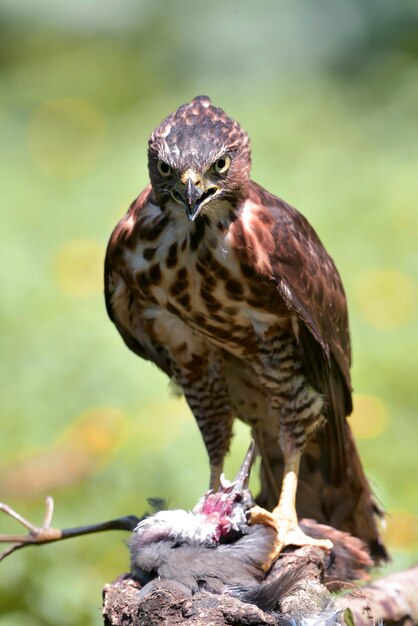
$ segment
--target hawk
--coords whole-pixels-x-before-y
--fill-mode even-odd
[[[306,516],[362,538],[377,561],[386,556],[375,519],[382,514],[369,487],[346,419],[352,409],[350,374],[350,342],[346,298],[338,271],[312,227],[298,211],[250,179],[250,139],[244,130],[205,96],[198,96],[169,115],[150,136],[148,150],[149,183],[111,234],[105,262],[105,294],[108,313],[128,347],[141,357],[153,362],[181,388],[199,427],[210,460],[210,488],[217,489],[230,443],[235,416],[250,425],[261,459],[261,490],[258,503],[272,510],[253,509],[253,521],[269,524],[277,529],[277,553],[286,545],[314,544],[329,549],[330,542],[313,540],[302,533],[297,519]]]

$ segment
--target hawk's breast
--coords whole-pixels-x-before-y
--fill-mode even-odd
[[[139,232],[135,247],[126,251],[126,262],[130,267],[142,315],[147,318],[162,316],[167,320],[167,312],[181,320],[196,334],[212,343],[238,355],[254,352],[257,348],[257,338],[279,324],[284,327],[288,322],[285,310],[281,319],[276,291],[271,286],[256,275],[238,255],[231,242],[230,233],[208,219],[204,218],[194,223],[183,220],[170,220],[157,237],[148,238],[149,228]],[[149,210],[157,224],[162,212],[151,204]]]

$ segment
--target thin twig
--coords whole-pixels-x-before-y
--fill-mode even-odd
[[[40,545],[74,537],[111,530],[116,530],[133,531],[142,518],[132,515],[125,516],[104,522],[95,524],[71,528],[61,529],[53,528],[50,526],[52,519],[54,507],[53,497],[49,496],[45,500],[45,513],[42,527],[37,527],[18,513],[7,504],[0,503],[0,510],[14,519],[30,531],[26,535],[0,534],[0,543],[9,543],[13,544],[0,553],[0,561],[19,549],[31,545]]]
[[[46,508],[43,524],[43,528],[48,528],[50,527],[53,515],[54,507],[54,501],[52,497],[53,496],[46,496],[45,500],[45,504]]]

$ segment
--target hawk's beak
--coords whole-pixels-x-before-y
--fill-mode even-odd
[[[211,197],[219,191],[218,186],[212,186],[205,188],[205,184],[200,174],[190,168],[183,173],[181,180],[182,186],[181,190],[178,188],[172,191],[173,198],[185,206],[187,216],[190,221],[194,221],[196,219],[204,205],[209,201]]]
[[[200,200],[205,191],[193,183],[192,178],[188,178],[185,185],[184,192],[184,198],[186,210],[187,215],[190,221],[194,221],[198,214],[200,210],[201,205]]]

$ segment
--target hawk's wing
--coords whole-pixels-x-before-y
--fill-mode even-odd
[[[313,229],[304,217],[294,209],[256,184],[251,182],[250,200],[253,207],[252,214],[259,215],[260,221],[267,225],[270,239],[262,242],[268,261],[263,267],[262,272],[269,281],[273,280],[290,311],[294,312],[297,322],[294,328],[304,365],[305,373],[310,384],[325,397],[327,425],[320,436],[329,438],[327,461],[329,467],[327,473],[333,482],[340,480],[346,466],[345,459],[347,430],[346,417],[352,410],[350,375],[350,341],[345,293],[336,267]]]
[[[152,186],[148,185],[133,203],[125,216],[119,221],[112,234],[108,244],[105,261],[104,288],[106,307],[110,319],[114,323],[128,348],[144,359],[152,361],[170,377],[172,376],[170,359],[167,352],[162,346],[158,346],[153,342],[149,332],[141,322],[141,316],[137,314],[139,306],[141,306],[131,270],[124,259],[124,251],[134,246],[141,210],[146,204],[150,198]]]
[[[346,417],[352,412],[350,373],[350,343],[346,299],[338,272],[312,227],[296,210],[252,182],[249,200],[251,215],[255,220],[253,236],[257,237],[257,219],[269,227],[258,231],[263,233],[262,246],[265,252],[263,262],[255,268],[269,283],[275,285],[289,309],[294,312],[297,320],[295,331],[307,378],[311,385],[325,396],[327,425],[317,433],[318,450],[314,439],[309,442],[301,464],[300,483],[305,481],[309,488],[304,494],[306,502],[300,502],[300,511],[309,509],[311,499],[319,503],[321,511],[334,527],[347,530],[367,543],[374,558],[386,560],[387,554],[381,540],[374,516],[383,514],[372,493],[362,467]],[[320,465],[328,484],[314,476],[314,469],[311,463]],[[314,454],[304,465],[309,451]],[[251,249],[251,242],[247,242],[246,250]]]

